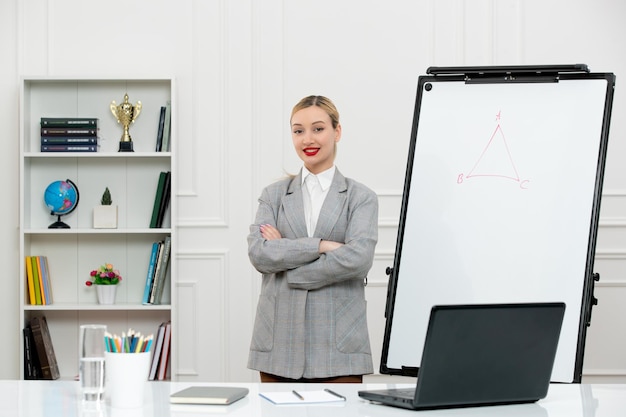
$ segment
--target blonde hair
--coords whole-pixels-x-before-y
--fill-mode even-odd
[[[327,113],[330,118],[332,123],[333,129],[336,129],[339,124],[339,113],[337,109],[331,100],[323,96],[310,95],[302,99],[294,106],[292,110],[290,119],[290,123],[295,113],[303,109],[310,107],[315,106],[319,107]]]

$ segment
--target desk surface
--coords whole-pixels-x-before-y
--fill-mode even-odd
[[[79,402],[79,384],[73,381],[34,381],[0,380],[0,417],[10,416],[121,417],[183,416],[187,417],[219,414],[231,416],[280,417],[318,416],[323,417],[350,416],[387,417],[416,415],[421,416],[438,416],[525,417],[607,417],[625,416],[626,411],[626,384],[589,385],[585,384],[552,384],[546,398],[532,404],[466,408],[416,412],[370,403],[359,398],[357,391],[363,389],[380,389],[390,387],[406,387],[411,385],[403,384],[288,384],[226,383],[147,382],[143,408],[126,410],[111,408],[107,400],[103,409],[98,410],[87,407]],[[207,385],[240,386],[249,388],[250,392],[247,397],[229,406],[177,405],[169,403],[169,394],[192,385]],[[347,402],[321,405],[276,406],[260,397],[259,392],[295,390],[301,391],[322,389],[329,388],[347,397]]]

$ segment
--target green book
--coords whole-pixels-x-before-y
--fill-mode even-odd
[[[152,215],[150,223],[150,228],[158,228],[158,217],[162,198],[165,186],[166,172],[161,172],[159,176],[154,202]]]
[[[166,211],[170,201],[171,174],[168,170],[165,174],[165,179],[163,187],[163,191],[161,194],[161,199],[157,216],[157,221],[155,227],[160,228],[162,227]]]

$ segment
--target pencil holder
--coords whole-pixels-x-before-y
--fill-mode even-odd
[[[121,353],[105,352],[106,366],[106,391],[109,395],[112,407],[119,408],[138,408],[143,406],[145,387],[147,383],[150,363],[150,352],[130,353]]]

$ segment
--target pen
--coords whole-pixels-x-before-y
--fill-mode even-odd
[[[294,390],[292,390],[292,393],[301,400],[304,400],[303,396],[296,391]]]
[[[342,399],[345,401],[347,400],[346,397],[339,394],[329,389],[325,388],[324,391],[330,393],[330,394]]]

